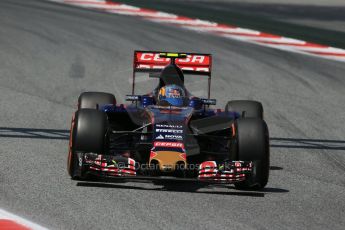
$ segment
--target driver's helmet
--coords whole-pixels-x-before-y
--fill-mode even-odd
[[[163,87],[160,88],[158,95],[158,101],[160,105],[183,106],[184,104],[184,100],[186,96],[186,94],[183,88],[177,85],[173,84],[171,85],[167,85]]]

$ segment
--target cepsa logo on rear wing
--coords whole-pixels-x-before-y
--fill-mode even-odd
[[[175,58],[175,64],[179,66],[183,71],[183,72],[188,74],[207,75],[211,75],[212,57],[210,54],[190,53],[183,54],[179,53],[171,53],[151,51],[135,51],[134,56],[134,72],[158,72],[170,63],[171,63],[171,58]]]

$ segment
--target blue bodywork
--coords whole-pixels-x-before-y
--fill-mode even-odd
[[[132,100],[132,103],[126,105],[122,104],[118,105],[112,105],[112,104],[100,106],[100,110],[107,113],[122,113],[135,112],[139,110],[142,110],[155,104],[153,96],[149,96],[143,95],[145,96],[136,96],[136,100]],[[219,116],[232,118],[233,119],[237,119],[241,117],[240,113],[234,112],[226,112],[220,109],[212,109],[208,107],[209,106],[204,104],[203,99],[197,98],[191,98],[188,103],[188,107],[194,109],[193,114],[194,116],[203,117]]]

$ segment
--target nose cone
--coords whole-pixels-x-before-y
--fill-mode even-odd
[[[159,165],[159,169],[164,172],[172,172],[176,170],[176,166],[179,165],[184,164],[186,167],[187,162],[186,161],[186,157],[185,153],[178,152],[172,151],[158,151],[154,153],[156,154],[151,154],[150,159],[150,165],[152,161],[157,161]]]

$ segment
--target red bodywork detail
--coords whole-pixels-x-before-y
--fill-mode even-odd
[[[232,123],[231,125],[232,133],[232,137],[235,137],[236,133],[236,130],[235,123]]]
[[[150,159],[155,158],[153,157],[157,156],[157,153],[156,153],[152,151],[150,153]]]
[[[223,168],[218,167],[217,163],[214,161],[207,161],[200,164],[198,174],[198,179],[203,180],[221,181],[230,182],[236,182],[243,181],[247,178],[245,173],[250,173],[252,169],[252,163],[247,164],[249,163],[239,162],[241,161],[232,162],[232,167],[226,169],[223,165]]]
[[[175,58],[175,64],[181,68],[184,74],[203,75],[208,77],[208,98],[210,98],[211,81],[212,59],[212,54],[192,53],[184,53],[188,56],[185,58]],[[132,91],[132,95],[136,94],[135,93],[135,80],[137,72],[149,72],[147,73],[155,72],[159,72],[165,67],[171,63],[171,58],[161,58],[159,54],[167,52],[151,51],[134,51],[133,72]]]
[[[157,70],[162,69],[170,63],[170,58],[160,58],[160,52],[148,51],[142,52],[144,51],[135,51],[134,66],[135,70]],[[211,73],[211,54],[187,54],[187,58],[176,58],[175,63],[184,71],[189,71],[197,73]]]
[[[186,153],[182,153],[180,154],[181,158],[183,158],[186,162],[187,158],[187,154]]]
[[[90,168],[88,168],[92,171],[103,172],[109,175],[110,176],[134,176],[136,175],[135,164],[136,163],[134,159],[130,158],[128,158],[128,160],[127,164],[122,166],[118,165],[108,165],[107,161],[102,155],[98,155],[98,156],[95,160],[87,162],[87,163],[91,164]]]

